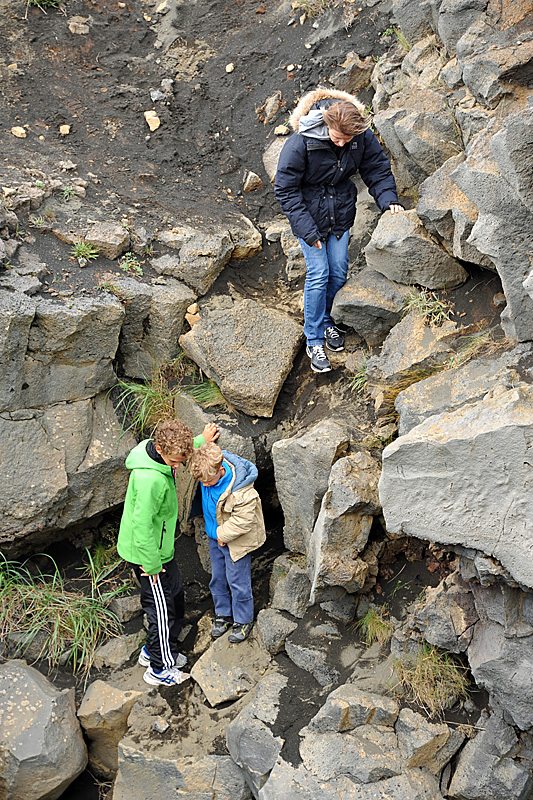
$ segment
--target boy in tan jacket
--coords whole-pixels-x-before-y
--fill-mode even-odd
[[[190,463],[191,474],[201,483],[202,506],[208,538],[212,573],[210,587],[215,607],[215,621],[212,628],[212,638],[219,638],[232,626],[228,641],[235,643],[243,642],[252,630],[254,614],[251,581],[251,552],[263,544],[266,537],[260,498],[253,485],[258,473],[256,467],[250,462],[237,455],[224,451],[212,442],[199,447],[193,454]]]

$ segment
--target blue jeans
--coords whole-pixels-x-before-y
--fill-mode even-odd
[[[242,624],[253,622],[254,617],[253,600],[251,584],[251,553],[233,563],[231,558],[228,545],[220,546],[216,540],[209,538],[209,548],[212,571],[212,575],[209,586],[214,602],[216,616],[232,617],[235,622]]]
[[[298,239],[304,255],[307,269],[304,290],[304,331],[308,346],[323,344],[325,328],[334,324],[330,314],[334,297],[339,290],[346,283],[348,267],[348,253],[349,229],[339,238],[331,234],[326,242],[322,241],[322,249],[307,245],[303,239]]]

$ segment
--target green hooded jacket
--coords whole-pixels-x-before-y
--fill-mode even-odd
[[[173,559],[176,527],[178,514],[178,505],[175,481],[171,467],[157,462],[148,455],[146,447],[150,440],[144,440],[129,453],[125,463],[127,468],[131,470],[118,537],[117,548],[119,555],[127,562],[143,566],[149,575],[160,573],[163,564]],[[204,437],[200,435],[194,438],[194,448],[198,447],[205,443]]]

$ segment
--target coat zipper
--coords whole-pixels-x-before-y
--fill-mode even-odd
[[[167,523],[163,522],[161,534],[161,536],[159,548],[160,550],[162,547],[163,542],[163,538],[166,528],[166,524]]]

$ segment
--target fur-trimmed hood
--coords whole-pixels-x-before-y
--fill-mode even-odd
[[[319,87],[315,90],[308,92],[301,98],[293,112],[291,114],[289,122],[294,131],[298,131],[298,125],[301,117],[307,115],[314,104],[320,100],[325,99],[333,99],[353,103],[361,114],[365,116],[365,107],[355,96],[343,91],[324,88]]]

